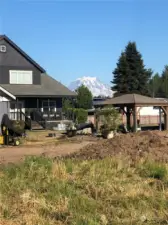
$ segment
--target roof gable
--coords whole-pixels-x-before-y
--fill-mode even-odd
[[[5,35],[0,35],[0,40],[4,40],[8,43],[16,50],[24,57],[37,68],[42,72],[40,73],[45,73],[45,70],[38,64],[29,56],[17,45],[10,39]]]

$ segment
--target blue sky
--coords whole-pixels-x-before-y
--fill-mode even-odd
[[[83,76],[95,76],[105,83],[109,84],[112,79],[112,72],[115,67],[120,54],[125,47],[128,41],[136,41],[138,48],[143,56],[145,64],[148,68],[152,68],[156,72],[161,72],[166,64],[168,64],[168,28],[167,30],[168,20],[167,12],[168,6],[168,1],[164,0],[127,0],[91,1],[87,0],[83,1],[78,0],[74,1],[42,0],[1,0],[0,21],[0,33],[7,35],[43,67],[47,70],[47,72],[58,80],[67,85],[76,78]]]

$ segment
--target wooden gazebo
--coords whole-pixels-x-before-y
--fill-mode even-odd
[[[133,115],[133,119],[134,131],[136,131],[137,127],[137,107],[143,107],[154,106],[159,107],[163,110],[164,114],[164,118],[165,130],[168,130],[168,103],[167,101],[149,97],[137,94],[126,94],[116,97],[100,102],[99,103],[97,106],[102,107],[106,105],[112,105],[116,107],[120,107],[126,115],[127,117],[127,125],[130,126],[130,118],[131,114]],[[125,109],[126,107],[126,111]]]

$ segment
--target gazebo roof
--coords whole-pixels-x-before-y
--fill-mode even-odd
[[[135,105],[144,106],[142,105],[151,106],[168,106],[168,101],[167,101],[164,99],[158,99],[145,96],[137,94],[126,94],[116,97],[100,102],[99,103],[98,105],[130,105]]]

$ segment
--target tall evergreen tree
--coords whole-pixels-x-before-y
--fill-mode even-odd
[[[161,89],[163,93],[163,96],[162,97],[168,98],[168,65],[166,65],[162,73],[161,78]]]
[[[117,65],[117,66],[113,72],[114,77],[112,83],[115,85],[112,88],[112,90],[116,92],[115,95],[116,96],[120,95],[121,94],[127,93],[129,92],[129,88],[127,84],[127,74],[129,74],[129,68],[128,64],[126,60],[126,56],[124,52],[122,52],[118,62]]]
[[[116,68],[113,72],[114,78],[112,82],[113,85],[112,90],[116,92],[116,95],[121,94],[132,93],[136,93],[144,95],[149,95],[148,83],[152,74],[152,72],[150,69],[146,69],[141,55],[138,51],[135,42],[129,42],[125,49],[125,50],[121,55],[117,64]]]
[[[163,95],[162,85],[162,81],[160,75],[157,73],[150,79],[149,84],[149,92],[151,97],[162,97]]]

